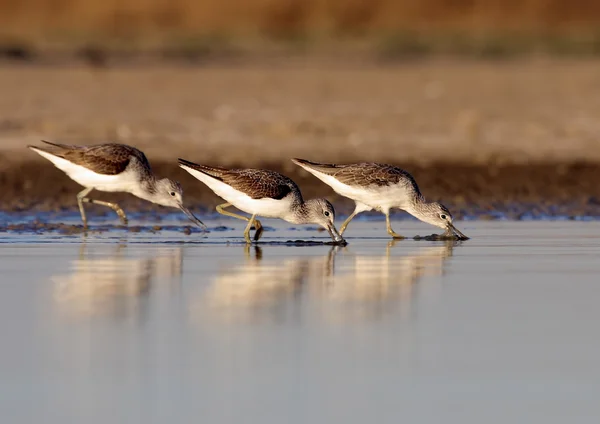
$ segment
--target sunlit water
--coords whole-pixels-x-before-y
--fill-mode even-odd
[[[273,227],[260,247],[246,248],[240,241],[243,224],[231,224],[235,231],[185,235],[175,231],[129,234],[124,232],[69,236],[0,234],[0,337],[0,406],[2,422],[161,423],[169,422],[238,423],[441,423],[591,423],[599,420],[600,358],[600,222],[470,222],[457,224],[472,239],[461,243],[414,241],[389,242],[382,223],[357,222],[348,227],[348,247],[271,245],[267,242],[312,238],[326,241],[326,234],[285,227]],[[432,228],[406,221],[394,229],[408,235],[431,234]]]

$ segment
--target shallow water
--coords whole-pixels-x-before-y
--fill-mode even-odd
[[[600,411],[597,400],[600,381],[598,324],[600,320],[600,222],[461,222],[456,225],[473,239],[463,242],[389,241],[382,222],[353,222],[347,230],[348,247],[275,245],[268,243],[300,239],[328,240],[326,234],[269,220],[262,245],[248,248],[240,242],[243,225],[227,221],[224,228],[218,222],[208,223],[213,233],[184,235],[177,227],[157,232],[112,230],[84,235],[17,233],[0,234],[0,335],[3,340],[0,359],[0,408],[4,422],[158,422],[202,422],[303,423],[307,422],[382,423],[404,421],[414,423],[598,422]],[[431,234],[431,226],[404,221],[394,227],[409,236]]]

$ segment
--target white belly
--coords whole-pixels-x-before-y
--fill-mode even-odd
[[[113,192],[133,192],[139,184],[133,173],[127,171],[117,175],[104,175],[96,173],[82,166],[74,164],[64,159],[43,151],[35,149],[37,153],[51,161],[55,166],[63,171],[72,179],[81,185],[88,188],[93,188],[100,191]]]
[[[385,186],[372,186],[368,188],[358,187],[352,186],[342,183],[335,178],[320,172],[315,171],[311,173],[333,188],[336,193],[354,200],[376,210],[385,211],[394,208],[404,209],[408,203],[408,199],[403,188],[395,185]]]
[[[258,199],[254,199],[242,192],[220,181],[201,172],[182,165],[183,168],[196,178],[206,184],[215,194],[234,206],[239,209],[247,213],[270,218],[277,218],[286,219],[290,212],[291,202],[291,198],[288,197],[280,200],[267,198]]]

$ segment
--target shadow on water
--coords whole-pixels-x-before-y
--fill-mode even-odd
[[[182,275],[183,263],[183,248],[162,248],[145,257],[135,258],[129,257],[127,244],[117,244],[111,252],[98,251],[84,243],[80,248],[78,258],[73,260],[67,273],[55,275],[50,278],[55,284],[54,298],[59,308],[71,313],[84,316],[102,314],[123,317],[131,315],[133,311],[141,310],[144,298],[148,296],[154,285],[158,283],[170,284],[170,289],[175,288]]]
[[[448,241],[440,245],[414,247],[409,251],[394,249],[402,243],[390,240],[386,247],[365,254],[355,252],[351,247],[333,246],[325,256],[268,257],[260,246],[246,246],[243,262],[233,266],[229,265],[220,270],[199,302],[194,307],[197,313],[211,315],[204,318],[249,322],[267,320],[275,322],[284,321],[300,311],[302,302],[312,307],[322,305],[325,318],[333,321],[359,319],[378,319],[390,311],[410,302],[417,285],[424,277],[443,275],[446,261],[460,243]]]

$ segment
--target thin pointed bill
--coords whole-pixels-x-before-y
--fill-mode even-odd
[[[327,227],[327,231],[328,231],[332,239],[337,243],[341,243],[345,241],[338,231],[335,227],[334,225],[330,224]]]
[[[447,229],[449,232],[452,231],[463,240],[468,240],[469,238],[456,228],[452,223],[448,223]]]
[[[206,231],[207,230],[207,226],[200,220],[190,211],[182,205],[179,205],[180,210],[193,222],[197,225],[202,228]]]

